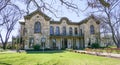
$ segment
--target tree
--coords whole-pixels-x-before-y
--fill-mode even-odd
[[[16,5],[15,4],[14,2],[13,4],[13,0],[0,0],[0,12],[5,8],[8,6],[11,6],[19,10],[20,11],[19,7]],[[3,24],[7,22],[4,22],[0,21],[0,26],[5,25]]]
[[[98,13],[96,14],[101,13],[99,15],[101,16],[97,17],[101,19],[100,20],[104,22],[109,28],[110,31],[112,35],[113,40],[117,47],[118,48],[120,48],[120,11],[119,13],[120,9],[119,6],[120,8],[120,0],[98,0],[100,1],[94,0],[89,1],[93,3],[92,4],[94,3],[95,4],[94,7],[91,8],[93,8],[97,11],[92,12],[94,13]]]
[[[8,4],[9,2],[10,4],[10,0],[0,0],[0,11],[5,8]]]
[[[7,6],[3,9],[1,10],[0,15],[0,22],[4,23],[4,24],[0,26],[0,39],[3,45],[3,49],[6,49],[6,46],[11,33],[13,30],[16,23],[21,17],[21,13],[18,8],[17,10],[16,7],[10,6],[11,5]],[[5,36],[2,35],[2,31],[4,31],[4,34]]]
[[[80,6],[76,4],[74,0],[24,0],[22,1],[26,4],[27,14],[29,14],[30,7],[34,7],[42,11],[47,11],[51,13],[56,17],[59,17],[56,15],[60,10],[59,11],[60,7],[62,7],[62,6],[69,10],[73,11],[78,15],[80,10],[78,6]],[[80,0],[77,1],[80,2]],[[56,4],[57,4],[57,5],[56,6]]]

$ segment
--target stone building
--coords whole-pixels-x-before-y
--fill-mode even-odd
[[[100,28],[99,21],[92,15],[85,19],[79,22],[71,22],[68,18],[64,17],[61,18],[60,21],[55,21],[51,20],[51,18],[42,12],[38,10],[37,10],[33,12],[28,15],[24,16],[24,20],[25,20],[24,22],[20,22],[21,26],[21,31],[22,43],[25,49],[29,49],[34,48],[32,47],[36,44],[40,44],[41,47],[40,48],[58,49],[72,48],[73,49],[79,49],[87,47],[89,43],[94,43],[99,41],[100,35],[99,36]]]

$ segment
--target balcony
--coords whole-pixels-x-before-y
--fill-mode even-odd
[[[79,37],[79,38],[84,36],[84,34],[75,34],[77,35],[73,34],[50,34],[50,37]]]

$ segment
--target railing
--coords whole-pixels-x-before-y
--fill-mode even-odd
[[[84,34],[50,34],[50,36],[84,36]]]

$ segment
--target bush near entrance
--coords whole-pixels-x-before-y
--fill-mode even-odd
[[[34,50],[38,51],[40,48],[40,44],[35,44],[33,48],[34,48]]]
[[[101,48],[99,43],[93,43],[91,46],[92,49],[96,49]]]

